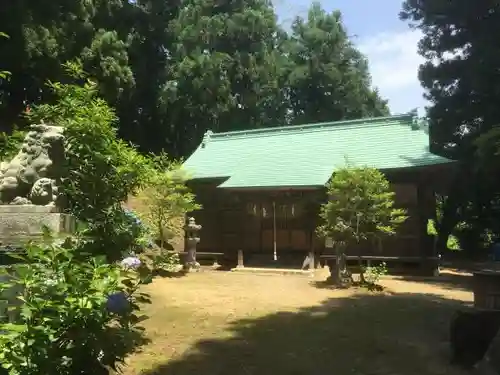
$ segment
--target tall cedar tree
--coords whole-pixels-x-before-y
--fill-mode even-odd
[[[127,34],[111,23],[113,19],[121,18],[128,5],[128,1],[120,0],[85,2],[56,0],[42,3],[36,0],[7,1],[0,4],[0,23],[4,31],[11,37],[7,40],[1,40],[0,53],[4,58],[4,68],[13,73],[10,81],[1,81],[0,90],[3,104],[0,112],[1,128],[8,128],[19,119],[19,115],[28,104],[38,103],[51,99],[51,94],[44,85],[47,80],[60,80],[64,76],[63,63],[80,57],[95,76],[100,79],[103,92],[107,97],[116,96],[124,89],[133,85],[134,79],[128,63],[126,48]]]
[[[500,107],[496,104],[500,93],[500,76],[497,69],[500,64],[500,46],[495,37],[500,31],[500,4],[496,1],[473,2],[462,0],[406,0],[400,17],[424,33],[419,45],[419,52],[427,61],[420,67],[419,78],[426,92],[425,97],[431,102],[428,109],[431,143],[434,151],[460,161],[461,167],[443,207],[443,221],[438,225],[439,246],[444,247],[449,233],[460,220],[469,223],[467,237],[474,237],[470,248],[476,248],[476,243],[480,241],[486,228],[493,229],[498,233],[499,229],[494,218],[498,216],[499,181],[496,177],[500,163],[491,141],[500,138],[489,133],[500,121]],[[477,157],[477,138],[483,138],[481,157]]]
[[[27,106],[54,102],[53,94],[43,85],[47,80],[67,82],[61,65],[67,61],[81,60],[86,71],[98,80],[100,94],[116,111],[119,121],[119,136],[135,143],[144,151],[167,151],[171,157],[188,156],[208,128],[217,131],[245,129],[301,122],[327,121],[388,113],[386,104],[371,87],[365,58],[354,48],[347,35],[338,13],[326,14],[318,5],[314,5],[307,20],[296,20],[290,36],[277,24],[275,12],[269,0],[239,0],[231,2],[184,0],[169,2],[162,0],[120,0],[83,2],[79,0],[55,0],[47,4],[32,0],[0,4],[0,24],[11,39],[0,39],[1,69],[12,71],[12,79],[0,81],[0,130],[10,131],[16,123],[21,130],[26,121],[21,115]]]
[[[165,87],[165,93],[172,119],[172,123],[182,125],[183,133],[177,132],[178,138],[172,138],[171,142],[179,148],[177,153],[183,155],[189,154],[197,145],[206,130],[223,131],[260,127],[283,121],[285,111],[276,111],[276,108],[282,108],[283,98],[283,91],[279,83],[283,57],[276,48],[276,41],[280,32],[272,4],[267,0],[238,0],[230,2],[222,2],[215,0],[183,0],[178,18],[172,24],[172,30],[176,38],[172,52],[175,62],[171,70],[171,80]]]
[[[168,49],[171,43],[168,24],[177,15],[178,3],[161,0],[100,0],[84,2],[80,0],[52,0],[46,3],[35,0],[3,1],[0,6],[0,23],[4,32],[11,36],[8,40],[0,40],[0,54],[2,58],[2,68],[12,73],[11,80],[0,80],[0,130],[10,130],[16,123],[22,127],[25,122],[21,115],[26,107],[56,100],[44,84],[47,80],[62,81],[66,79],[62,65],[68,61],[81,60],[86,71],[98,80],[100,93],[110,105],[116,108],[120,121],[120,136],[140,144],[145,150],[160,150],[164,145],[166,136],[162,130],[170,128],[165,122],[165,108],[161,106],[161,88],[166,80],[166,69],[168,62]]]
[[[450,155],[459,158],[463,152],[469,152],[472,142],[479,134],[483,134],[499,123],[500,115],[500,107],[494,103],[500,94],[500,76],[497,69],[500,64],[500,45],[495,37],[500,31],[500,4],[496,1],[486,1],[474,2],[463,0],[406,0],[400,17],[424,33],[419,45],[419,52],[427,61],[420,67],[419,78],[426,92],[425,96],[431,103],[428,109],[432,142],[437,150],[444,150],[449,144],[457,144],[457,149]]]
[[[377,91],[371,87],[371,79],[366,58],[355,47],[350,40],[339,11],[328,13],[322,9],[319,3],[315,3],[311,6],[306,19],[298,17],[292,25],[292,33],[289,42],[289,58],[292,63],[288,84],[293,123],[305,123],[351,119],[374,116],[389,115],[387,101],[381,99]]]

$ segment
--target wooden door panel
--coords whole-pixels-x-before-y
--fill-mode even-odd
[[[245,250],[249,250],[253,252],[258,251],[260,247],[260,232],[258,231],[245,231],[243,238],[243,243],[244,243],[243,247]]]
[[[272,250],[273,248],[273,231],[271,230],[263,230],[262,233],[262,246],[263,250]]]
[[[291,233],[291,242],[290,247],[294,250],[306,250],[310,248],[309,243],[309,236],[307,232],[303,230],[292,230]]]
[[[229,252],[234,251],[239,249],[241,243],[239,243],[237,234],[235,233],[226,233],[224,234],[223,235],[223,244],[224,252]]]
[[[289,231],[287,230],[277,230],[276,235],[277,249],[280,250],[288,249],[290,245],[289,236]]]

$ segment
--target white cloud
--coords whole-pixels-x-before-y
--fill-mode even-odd
[[[374,86],[378,87],[383,97],[389,100],[389,105],[393,113],[401,113],[406,112],[416,107],[422,112],[427,103],[422,96],[423,90],[418,79],[418,67],[424,60],[417,52],[417,46],[421,36],[421,32],[410,30],[406,30],[402,32],[383,32],[370,37],[362,38],[358,44],[359,48],[368,58]]]

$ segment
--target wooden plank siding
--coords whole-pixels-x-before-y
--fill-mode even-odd
[[[273,253],[273,200],[276,205],[276,222],[277,252],[280,257],[288,256],[296,258],[295,264],[300,265],[308,251],[313,251],[320,255],[325,250],[324,241],[314,234],[318,221],[318,204],[324,196],[323,189],[309,190],[228,190],[216,188],[219,182],[196,182],[191,186],[197,197],[197,201],[202,205],[203,209],[194,213],[197,222],[203,226],[200,235],[201,240],[198,246],[199,252],[223,252],[229,261],[236,262],[237,250],[244,250],[246,260],[251,258],[252,254],[261,254],[271,261]],[[409,218],[399,229],[396,236],[387,237],[381,240],[349,246],[347,255],[411,256],[434,257],[432,240],[427,234],[427,220],[433,217],[435,210],[434,188],[431,183],[441,171],[428,168],[399,171],[387,175],[395,194],[396,206],[407,208]]]

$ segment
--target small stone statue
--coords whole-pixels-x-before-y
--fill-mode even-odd
[[[0,204],[8,204],[19,205],[30,204],[48,206],[55,206],[59,197],[58,184],[60,180],[64,158],[64,142],[63,127],[42,124],[32,125],[26,136],[18,153],[11,161],[0,163]]]
[[[196,245],[200,242],[200,238],[197,236],[199,231],[203,228],[201,225],[196,224],[194,217],[190,217],[187,223],[184,228],[186,237],[187,256],[185,264],[185,269],[189,271],[196,271],[200,269],[200,264],[196,260]]]

